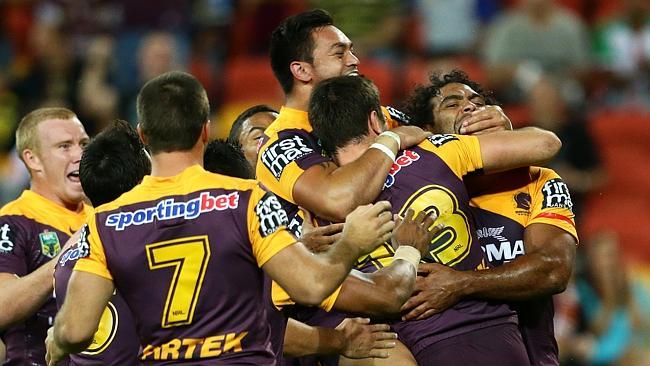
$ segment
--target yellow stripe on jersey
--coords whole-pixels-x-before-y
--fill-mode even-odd
[[[271,291],[273,304],[279,311],[284,307],[296,304],[289,295],[280,285],[273,281]],[[337,300],[339,296],[342,286],[341,285],[331,294],[324,300],[320,303],[318,307],[328,312],[331,311]]]
[[[423,149],[438,155],[461,180],[463,176],[469,173],[483,168],[483,162],[478,138],[474,136],[454,135],[445,134],[441,135],[432,135],[417,146]]]
[[[88,215],[92,213],[92,208],[84,203],[81,212],[71,211],[30,190],[24,190],[20,197],[4,206],[0,211],[0,215],[15,215],[22,216],[42,224],[47,225],[60,231],[72,235],[84,224]]]
[[[93,214],[89,219],[86,227],[85,228],[86,232],[81,234],[80,242],[86,241],[89,247],[89,255],[85,257],[80,258],[75,265],[74,270],[92,273],[99,276],[112,280],[114,280],[108,268],[105,254],[102,242],[97,232],[96,214]]]
[[[206,171],[199,165],[195,165],[186,169],[181,173],[172,177],[161,177],[145,176],[141,184],[130,191],[124,194],[114,201],[96,208],[96,212],[99,213],[114,210],[122,206],[143,202],[152,201],[167,196],[187,195],[198,191],[210,189],[220,189],[242,191],[247,191],[252,189],[257,186],[257,182],[253,180],[247,180],[211,173]]]
[[[573,236],[578,240],[574,219],[574,215],[570,208],[572,204],[568,190],[557,173],[550,169],[537,167],[531,167],[526,171],[514,171],[502,173],[508,180],[510,184],[520,181],[515,187],[499,191],[491,190],[491,193],[472,198],[470,204],[474,206],[506,217],[521,224],[524,228],[535,223],[540,223],[552,225],[561,228]]]
[[[285,200],[295,204],[293,197],[293,189],[297,180],[304,171],[293,161],[286,165],[280,173],[279,179],[275,177],[271,171],[265,166],[262,160],[265,151],[269,149],[279,138],[279,133],[288,130],[302,130],[308,133],[312,133],[313,129],[309,122],[307,112],[283,106],[276,120],[267,127],[265,134],[270,138],[259,148],[256,166],[256,178],[268,189]]]
[[[264,191],[256,185],[252,192],[247,213],[247,217],[249,234],[249,239],[252,244],[253,253],[257,261],[259,267],[261,267],[271,258],[276,254],[287,247],[296,243],[296,238],[285,228],[288,222],[288,218],[286,212],[282,208],[277,198],[273,195]]]

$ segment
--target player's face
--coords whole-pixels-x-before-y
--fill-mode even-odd
[[[470,116],[472,112],[485,105],[485,99],[470,87],[464,84],[456,83],[450,83],[441,88],[439,95],[433,97],[433,114],[435,122],[434,132],[441,133],[460,134],[460,129],[464,120]]]
[[[241,132],[239,136],[239,142],[242,147],[245,156],[253,168],[255,167],[257,158],[258,144],[263,135],[264,130],[277,118],[277,114],[272,112],[261,112],[255,114],[243,122]]]
[[[74,119],[53,119],[44,121],[39,124],[37,130],[39,142],[38,156],[42,166],[42,176],[47,183],[45,188],[51,199],[56,200],[62,204],[78,204],[85,198],[79,179],[79,167],[83,148],[87,145],[89,139],[80,121],[75,117]]]
[[[312,36],[314,41],[313,60],[313,78],[314,84],[329,78],[346,75],[358,75],[358,71],[359,59],[354,55],[353,50],[352,43],[346,35],[334,26],[325,26],[312,32]]]

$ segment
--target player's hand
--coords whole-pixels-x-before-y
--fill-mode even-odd
[[[389,130],[399,135],[401,144],[399,149],[402,150],[414,146],[418,144],[432,134],[416,126],[400,126]]]
[[[392,219],[391,208],[391,204],[387,201],[381,201],[373,204],[359,206],[347,216],[343,230],[341,239],[358,249],[359,256],[370,252],[383,243],[389,240],[395,224]]]
[[[414,210],[409,207],[403,220],[399,216],[395,215],[396,226],[392,234],[391,241],[394,249],[401,245],[407,245],[415,247],[424,257],[428,252],[429,246],[434,237],[443,229],[443,224],[434,225],[437,218],[436,214],[428,215],[423,211],[419,212],[418,215],[414,215]]]
[[[300,241],[310,250],[315,253],[326,251],[329,247],[341,237],[341,231],[343,230],[344,224],[342,223],[332,224],[325,226],[315,227],[312,223],[312,219],[311,215],[308,211],[301,208],[304,216]]]
[[[356,359],[372,357],[379,358],[389,358],[389,350],[395,347],[395,339],[397,339],[397,334],[390,331],[390,327],[385,324],[370,324],[370,319],[366,318],[345,318],[336,328],[343,336],[344,340],[343,344],[343,348],[340,353],[347,358]]]
[[[499,131],[512,130],[512,124],[510,120],[503,111],[501,107],[494,105],[487,105],[472,112],[470,117],[463,122],[460,128],[460,133],[469,135],[472,134],[479,135]]]
[[[465,279],[463,272],[455,270],[449,267],[435,263],[424,263],[419,265],[414,294],[402,307],[403,320],[418,320],[426,318],[432,315],[443,311],[454,305],[462,298],[462,294],[461,290]]]
[[[45,359],[48,366],[54,366],[65,357],[65,353],[59,348],[54,339],[53,327],[50,327],[47,332],[47,337],[45,341],[46,350],[46,354]]]

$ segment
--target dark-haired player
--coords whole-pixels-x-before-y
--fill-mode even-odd
[[[66,297],[46,343],[48,365],[54,365],[68,353],[83,351],[88,345],[115,288],[123,296],[135,319],[141,346],[140,360],[145,364],[241,364],[274,365],[275,357],[270,348],[266,314],[263,307],[263,269],[298,301],[317,305],[339,286],[348,273],[357,255],[370,251],[389,237],[394,225],[386,202],[358,208],[349,215],[341,237],[328,252],[314,256],[285,229],[286,215],[275,196],[262,190],[255,182],[207,173],[202,167],[204,148],[208,141],[209,104],[205,90],[195,78],[185,73],[170,71],[145,83],[138,96],[139,134],[152,153],[152,174],[144,178],[143,182],[111,203],[98,207],[86,224],[80,243],[88,255],[78,260],[70,280]]]
[[[257,151],[265,130],[278,116],[278,111],[266,105],[255,105],[243,111],[234,121],[229,132],[228,141],[233,144],[240,145],[249,164],[254,168],[257,160]]]
[[[394,214],[403,215],[408,209],[436,213],[447,227],[432,240],[428,260],[461,270],[476,270],[485,268],[485,258],[476,237],[469,207],[469,197],[462,178],[470,173],[480,171],[491,172],[548,161],[559,150],[561,143],[552,133],[535,129],[526,129],[471,137],[455,135],[434,135],[415,147],[401,151],[396,158],[379,199],[390,200]],[[512,312],[506,305],[481,301],[465,300],[441,313],[433,315],[425,320],[393,324],[394,328],[416,358],[419,364],[467,365],[488,362],[501,365],[521,365],[527,363],[526,352]],[[346,165],[372,146],[374,137],[385,130],[385,122],[379,103],[379,95],[373,83],[361,77],[338,77],[323,81],[316,87],[310,100],[309,113],[314,130],[325,148],[340,165]],[[384,246],[359,261],[362,269],[371,272],[391,263],[392,251],[389,246]],[[454,103],[453,97],[444,103]]]
[[[281,108],[278,118],[266,129],[256,165],[256,177],[267,188],[281,198],[290,215],[296,214],[298,205],[322,217],[339,222],[358,205],[370,202],[378,195],[392,163],[384,154],[375,149],[370,149],[355,162],[345,167],[340,167],[322,154],[322,150],[312,132],[307,113],[309,97],[314,86],[321,80],[342,75],[358,75],[357,68],[359,61],[353,52],[352,43],[333,23],[331,16],[323,10],[317,9],[298,14],[288,18],[272,32],[270,50],[271,67],[285,94],[285,105]],[[421,129],[414,127],[400,127],[389,135],[384,134],[376,138],[378,144],[395,153],[401,148],[419,143],[427,136]]]
[[[56,305],[52,295],[52,271],[62,248],[70,236],[82,226],[91,209],[83,203],[84,195],[79,179],[79,165],[83,147],[88,143],[88,137],[81,122],[73,112],[64,108],[41,108],[28,113],[20,122],[16,132],[16,149],[30,175],[30,188],[24,191],[19,198],[5,205],[0,212],[0,335],[6,346],[6,359],[4,365],[44,365],[45,350],[44,343],[47,330],[51,325],[56,312]]]
[[[566,186],[555,172],[547,168],[529,167],[494,175],[466,179],[472,197],[472,212],[476,220],[478,239],[493,269],[477,272],[461,272],[433,264],[422,265],[420,270],[430,274],[420,281],[418,287],[419,293],[405,305],[407,319],[417,318],[441,311],[463,298],[478,298],[511,302],[518,314],[520,330],[532,365],[558,365],[558,348],[554,337],[553,320],[554,310],[551,296],[564,290],[571,276],[577,238],[570,194]],[[445,75],[432,74],[428,84],[417,88],[407,103],[406,110],[412,117],[412,123],[436,133],[465,133],[462,128],[473,127],[471,131],[488,132],[499,129],[499,122],[483,125],[468,122],[468,118],[496,102],[481,87],[458,70]],[[454,103],[445,105],[444,100],[454,97]]]
[[[116,199],[122,194],[130,190],[142,180],[144,176],[151,172],[151,163],[142,143],[134,129],[126,121],[116,121],[100,133],[85,147],[79,169],[81,184],[87,197],[95,207],[108,203]],[[125,366],[138,365],[139,342],[135,329],[135,323],[124,299],[117,293],[111,297],[102,315],[97,331],[90,346],[81,353],[70,355],[70,365],[81,366]],[[85,255],[83,246],[74,245],[62,254],[54,271],[56,301],[59,308],[63,304],[69,280],[78,259]],[[79,237],[86,234],[82,231],[75,233],[71,239],[73,243],[77,243]]]

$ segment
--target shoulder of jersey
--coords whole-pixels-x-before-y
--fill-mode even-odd
[[[188,194],[202,190],[213,189],[221,189],[237,191],[249,191],[259,187],[257,180],[236,178],[204,171],[188,179],[190,180],[185,186],[185,191],[178,191],[177,194]],[[137,186],[125,193],[115,200],[95,208],[95,213],[114,210],[122,206],[159,199],[169,195],[165,194],[161,194],[157,196],[145,188]]]
[[[389,117],[398,123],[398,125],[410,125],[411,123],[411,118],[405,113],[391,106],[385,106],[385,108],[389,115]]]
[[[23,211],[21,206],[21,201],[18,199],[15,200],[10,202],[4,205],[0,210],[0,215],[10,215],[19,214]]]

